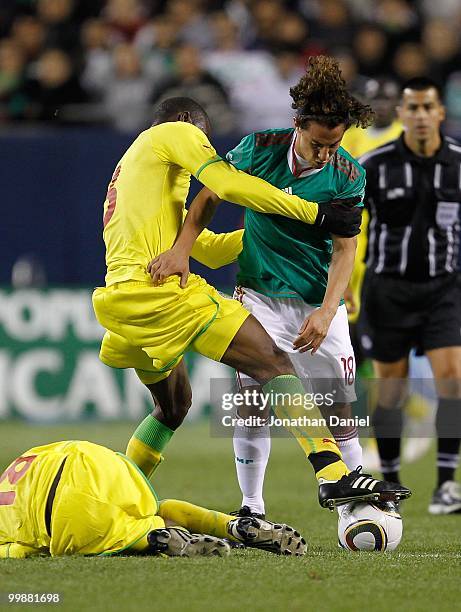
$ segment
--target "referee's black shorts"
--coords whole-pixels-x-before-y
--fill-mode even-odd
[[[361,311],[358,326],[360,341],[364,354],[375,360],[388,363],[397,361],[406,356],[412,348],[416,348],[418,354],[434,349],[461,345],[461,275],[448,275],[425,282],[414,282],[402,279],[378,275],[368,272],[365,277],[362,293]]]

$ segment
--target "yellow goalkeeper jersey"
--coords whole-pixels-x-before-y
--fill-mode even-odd
[[[106,247],[106,286],[127,280],[142,281],[151,280],[145,268],[153,258],[173,246],[183,223],[184,207],[192,174],[221,198],[249,207],[260,212],[280,214],[312,224],[318,212],[317,204],[305,201],[295,195],[289,195],[258,178],[247,175],[220,158],[204,133],[194,125],[184,122],[168,122],[150,128],[139,135],[118,163],[109,185],[104,205],[103,234]],[[241,234],[217,235],[205,232],[200,238],[198,247],[191,254],[203,262],[204,250],[216,243],[216,250],[221,252],[220,259],[224,264],[234,260],[241,248]]]

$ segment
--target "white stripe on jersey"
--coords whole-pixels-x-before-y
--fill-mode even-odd
[[[449,143],[448,146],[450,149],[461,153],[461,146],[460,146],[456,144]]]
[[[449,226],[447,229],[447,253],[446,258],[445,269],[449,272],[453,272],[453,267],[454,241],[453,226]]]
[[[408,259],[408,245],[412,230],[411,226],[406,226],[404,236],[402,240],[401,259],[399,269],[401,275],[404,275],[407,267]]]
[[[369,235],[368,238],[368,257],[366,263],[367,267],[371,267],[374,261],[374,248],[376,237],[376,233],[375,228],[377,223],[376,212],[373,201],[370,198],[371,214],[371,219],[368,230]]]
[[[434,177],[434,182],[433,184],[435,189],[439,189],[441,184],[441,179],[442,167],[440,163],[435,164]]]
[[[375,269],[375,273],[381,273],[384,267],[385,259],[385,246],[387,235],[387,224],[383,223],[381,226],[381,232],[379,237],[378,248],[379,254],[378,259],[378,263]]]
[[[407,188],[411,188],[413,184],[413,176],[412,167],[410,163],[409,162],[405,162],[404,166],[405,174],[405,183]]]
[[[361,164],[367,161],[378,154],[393,150],[396,148],[395,144],[389,144],[391,145],[386,145],[374,150],[359,157],[358,161]]]
[[[385,164],[379,164],[378,171],[379,169],[379,188],[381,189],[385,189],[387,184],[386,172],[386,168]]]
[[[436,247],[436,243],[434,235],[434,228],[430,228],[427,234],[429,245],[428,259],[429,261],[429,274],[432,278],[436,273],[436,261],[435,257]]]

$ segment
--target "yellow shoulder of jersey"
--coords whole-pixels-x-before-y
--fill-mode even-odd
[[[194,125],[190,123],[178,121],[163,123],[152,127],[147,130],[150,136],[153,149],[160,159],[165,162],[175,164],[185,169],[197,177],[203,167],[212,162],[221,160],[204,132]]]

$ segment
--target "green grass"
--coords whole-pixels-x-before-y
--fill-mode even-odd
[[[392,553],[351,553],[337,549],[336,515],[320,508],[316,500],[316,486],[312,474],[296,444],[291,439],[275,439],[266,480],[266,502],[269,516],[290,523],[302,531],[308,540],[309,550],[305,558],[282,558],[256,551],[234,551],[229,559],[88,558],[9,560],[0,562],[0,592],[4,602],[6,592],[60,592],[63,600],[55,609],[64,610],[203,611],[268,610],[311,611],[372,609],[378,611],[401,607],[414,611],[433,609],[452,611],[460,608],[461,544],[461,516],[428,517],[426,508],[433,487],[434,457],[432,452],[417,463],[404,467],[404,482],[414,489],[414,495],[403,508],[404,536],[400,549]],[[183,426],[175,436],[167,451],[167,458],[155,477],[155,487],[161,497],[176,497],[210,507],[227,511],[239,507],[240,497],[234,473],[231,439],[210,438],[206,425]],[[0,465],[4,465],[30,446],[63,439],[86,439],[122,450],[133,428],[131,424],[86,424],[46,427],[7,423],[1,425]],[[13,609],[13,606],[1,605],[2,609]]]

